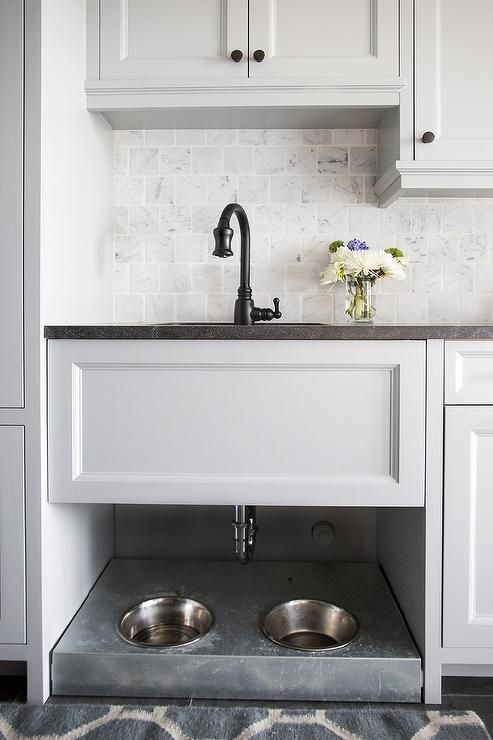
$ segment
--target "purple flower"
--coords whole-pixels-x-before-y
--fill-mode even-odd
[[[364,250],[368,250],[369,248],[366,242],[358,240],[359,239],[353,239],[347,243],[347,248],[351,250],[351,251]]]

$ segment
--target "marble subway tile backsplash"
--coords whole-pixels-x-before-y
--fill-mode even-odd
[[[212,257],[212,231],[223,207],[230,201],[239,201],[248,213],[252,231],[252,284],[257,305],[271,305],[273,295],[280,296],[284,321],[328,322],[344,319],[343,287],[319,286],[318,274],[327,261],[327,244],[334,239],[363,238],[373,247],[399,246],[411,259],[405,282],[383,280],[376,287],[375,303],[379,320],[404,322],[433,321],[493,321],[493,200],[436,200],[418,199],[398,201],[386,209],[377,209],[372,192],[377,158],[376,130],[271,130],[249,129],[245,130],[182,130],[114,131],[115,218],[114,318],[118,321],[230,321],[238,283],[239,229],[233,219],[235,256],[225,261]]]

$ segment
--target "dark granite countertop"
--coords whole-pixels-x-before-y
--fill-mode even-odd
[[[369,325],[354,325],[346,323],[326,324],[312,324],[264,323],[253,326],[237,326],[225,323],[208,324],[204,323],[179,323],[157,324],[146,323],[132,324],[113,324],[45,326],[44,335],[47,339],[87,339],[99,340],[103,339],[174,340],[178,339],[197,340],[363,340],[424,340],[429,339],[484,340],[493,340],[493,324],[460,324],[456,325],[438,324],[414,324],[376,323]]]

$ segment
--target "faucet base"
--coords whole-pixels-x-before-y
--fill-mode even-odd
[[[252,317],[252,312],[255,307],[253,299],[250,298],[238,297],[235,302],[234,315],[234,321],[235,325],[253,325],[254,321]]]

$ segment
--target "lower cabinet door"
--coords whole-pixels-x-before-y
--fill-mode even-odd
[[[49,495],[52,502],[291,505],[416,506],[423,505],[424,445],[424,342],[347,341],[84,341],[56,340],[49,343]]]
[[[25,621],[25,577],[24,468],[24,426],[0,426],[0,643],[22,643],[26,642]]]
[[[443,640],[445,647],[493,647],[493,539],[492,535],[493,517],[493,406],[464,406],[446,408],[444,514],[444,600],[443,619],[444,623]]]

